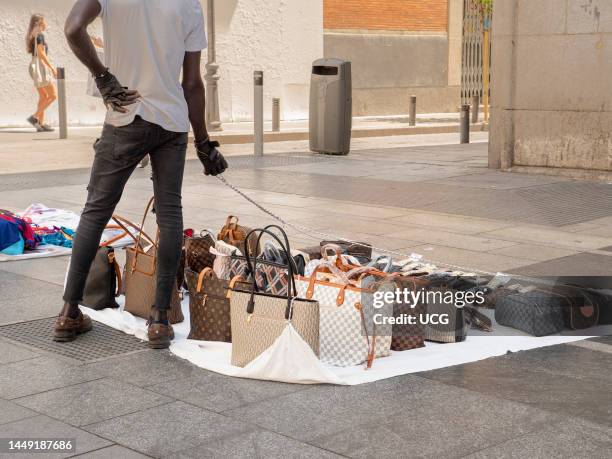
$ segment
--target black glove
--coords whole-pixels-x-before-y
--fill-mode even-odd
[[[127,87],[123,87],[114,75],[108,71],[104,74],[95,78],[95,82],[99,90],[105,105],[109,109],[120,112],[125,112],[128,110],[124,106],[130,105],[136,102],[140,96],[137,91],[128,89]]]
[[[215,176],[223,173],[228,167],[228,163],[217,148],[221,145],[216,141],[211,141],[208,137],[205,140],[197,141],[195,143],[197,154],[204,167],[204,171],[205,175],[210,175]]]

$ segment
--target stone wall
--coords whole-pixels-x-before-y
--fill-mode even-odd
[[[493,25],[492,90],[491,135],[489,161],[492,168],[546,168],[538,170],[564,173],[586,171],[612,171],[612,3],[608,0],[497,0],[495,7]]]
[[[447,112],[456,111],[460,103],[461,39],[463,9],[461,0],[434,0],[427,2],[412,0],[395,0],[382,2],[378,0],[325,0],[325,56],[341,58],[353,62],[354,115],[395,115],[408,113],[410,95],[417,95],[419,113]]]
[[[309,86],[311,65],[314,60],[323,56],[323,0],[217,0],[217,54],[221,77],[219,84],[221,117],[223,121],[252,120],[253,102],[253,70],[265,70],[266,117],[270,118],[271,98],[281,97],[282,115],[284,119],[304,119],[308,117]],[[87,71],[71,54],[63,34],[63,23],[74,0],[30,0],[8,1],[0,1],[0,60],[3,69],[0,85],[0,126],[25,126],[25,118],[35,111],[37,96],[27,72],[30,57],[25,52],[25,34],[30,15],[39,12],[46,15],[49,26],[47,36],[50,48],[50,57],[55,66],[66,66],[69,122],[73,124],[89,125],[102,123],[105,111],[99,100],[86,95]],[[49,122],[57,122],[57,107],[53,106],[48,112]],[[101,35],[100,24],[94,24],[94,31]],[[205,12],[207,0],[202,0]]]

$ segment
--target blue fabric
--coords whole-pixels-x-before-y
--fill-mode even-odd
[[[0,251],[1,254],[13,256],[17,255],[21,255],[24,253],[25,247],[25,243],[23,237],[22,238],[20,234],[19,237],[19,241],[12,245]]]
[[[72,248],[72,240],[67,239],[62,232],[58,232],[49,234],[41,236],[41,244],[55,245],[68,248]]]
[[[17,243],[22,239],[20,231],[18,225],[3,219],[0,219],[0,251],[1,251]]]

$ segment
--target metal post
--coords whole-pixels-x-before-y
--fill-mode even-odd
[[[278,98],[273,98],[272,101],[272,131],[275,132],[279,132],[280,130],[280,99]]]
[[[479,114],[480,98],[478,94],[477,94],[473,96],[472,101],[472,123],[476,125],[479,121]]]
[[[460,144],[470,144],[470,105],[466,105],[462,105],[461,109],[460,120]]]
[[[66,97],[65,74],[65,69],[62,67],[57,67],[57,80],[58,98],[59,120],[59,127],[60,139],[67,139],[68,135],[67,128],[67,108]]]
[[[254,74],[254,154],[257,156],[263,156],[264,150],[264,123],[263,114],[264,110],[263,99],[263,85],[264,75],[263,71],[255,71]]]
[[[413,94],[410,99],[409,123],[410,126],[416,126],[416,111],[417,97]]]
[[[490,33],[488,29],[485,29],[484,35],[483,46],[483,100],[484,120],[486,124],[489,120],[489,99],[490,77]]]
[[[215,15],[215,0],[207,0],[207,28],[208,40],[206,72],[205,78],[206,82],[206,123],[209,131],[222,131],[222,125],[220,118],[218,88],[218,82],[220,78],[219,71],[219,66],[216,62],[216,38]]]

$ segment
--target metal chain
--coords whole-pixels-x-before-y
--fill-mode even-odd
[[[318,231],[298,224],[288,222],[265,207],[257,202],[237,187],[229,182],[225,177],[219,175],[215,177],[220,180],[223,184],[235,192],[257,208],[277,221],[285,228],[291,228],[308,237],[314,239],[318,239],[317,237],[313,237],[313,233],[324,240],[340,240],[355,245],[370,248],[377,252],[400,257],[404,259],[411,259],[415,261],[423,261],[428,264],[443,266],[464,273],[474,273],[492,276],[499,274],[477,269],[463,267],[427,259],[421,256],[417,257],[413,254],[409,255],[399,252],[383,248],[372,246],[359,242]],[[518,279],[521,276],[511,276]]]

